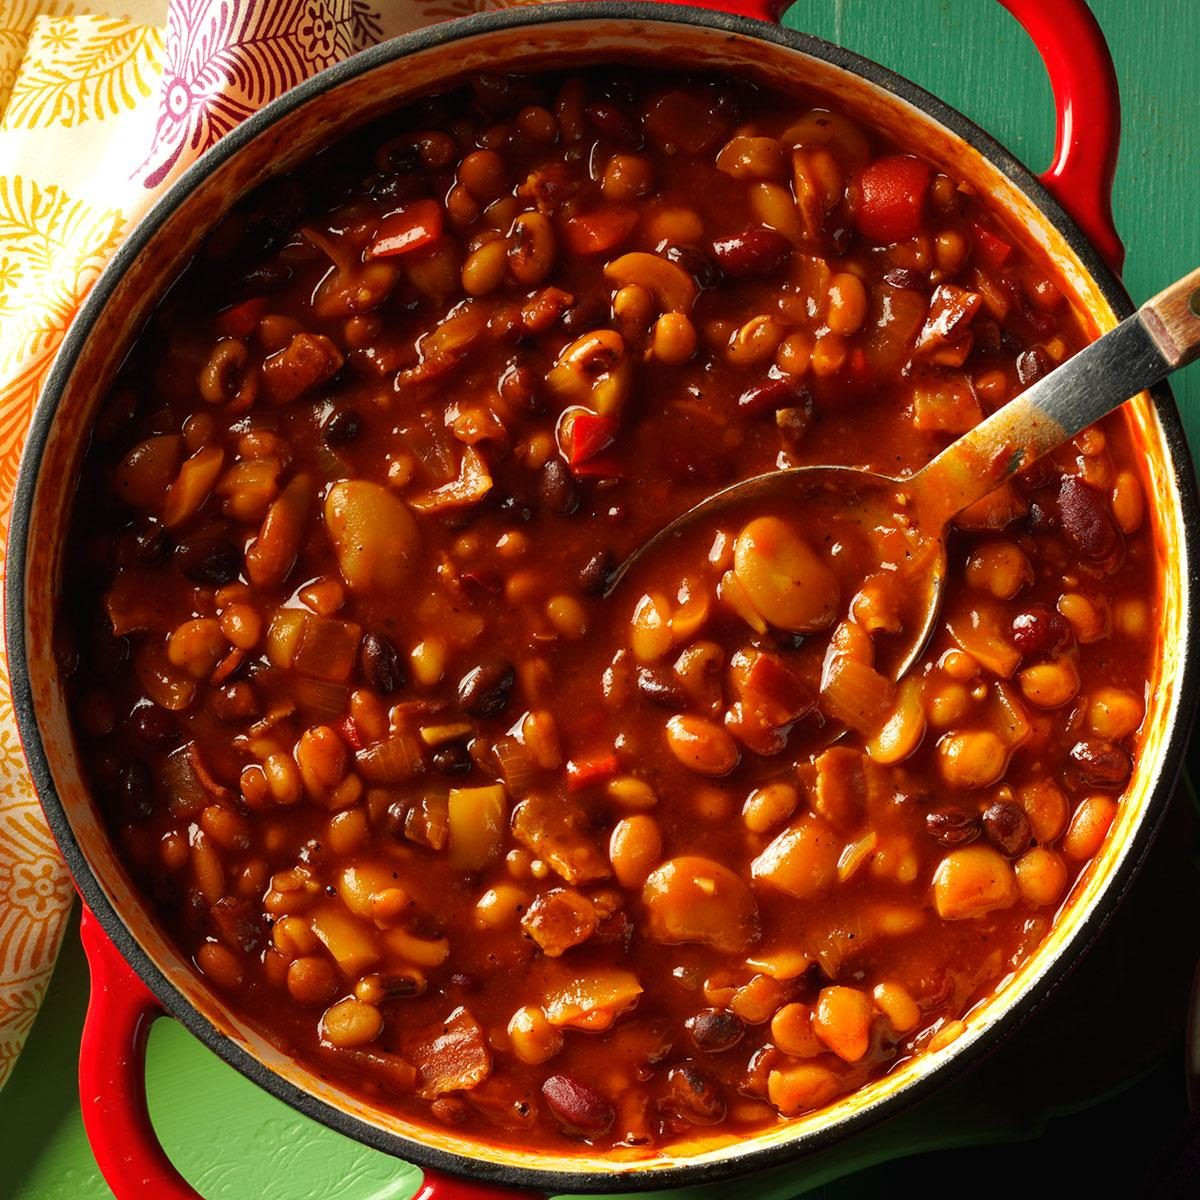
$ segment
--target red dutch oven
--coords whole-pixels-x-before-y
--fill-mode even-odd
[[[1116,80],[1103,36],[1083,0],[1001,0],[1031,34],[1047,64],[1057,107],[1058,133],[1054,164],[1039,180],[971,122],[910,82],[837,46],[776,26],[783,0],[714,0],[705,8],[601,0],[507,9],[426,29],[367,50],[292,89],[237,128],[191,167],[138,226],[100,279],[71,328],[35,413],[14,497],[6,586],[8,651],[23,744],[43,807],[87,907],[81,931],[93,979],[80,1063],[80,1090],[86,1131],[104,1176],[119,1199],[198,1200],[156,1143],[147,1113],[143,1073],[147,1031],[155,1018],[169,1013],[236,1068],[289,1105],[348,1136],[426,1168],[421,1200],[478,1200],[517,1187],[529,1194],[607,1192],[712,1182],[778,1165],[844,1138],[907,1107],[973,1063],[1062,979],[1127,889],[1160,821],[1182,762],[1197,681],[1188,636],[1197,619],[1196,549],[1187,532],[1200,526],[1194,473],[1176,408],[1165,388],[1126,405],[1125,418],[1144,453],[1165,585],[1158,616],[1161,651],[1136,772],[1106,844],[1080,881],[1044,944],[994,995],[967,1015],[965,1033],[943,1049],[917,1057],[826,1109],[745,1138],[706,1131],[692,1144],[637,1165],[582,1147],[574,1154],[520,1151],[400,1120],[289,1059],[215,995],[162,934],[117,857],[83,781],[52,648],[63,539],[88,430],[105,390],[136,332],[205,233],[240,195],[375,115],[483,69],[525,71],[607,61],[738,71],[785,92],[796,82],[953,171],[988,197],[1013,234],[1052,260],[1072,302],[1096,334],[1133,310],[1116,276],[1123,254],[1109,205],[1120,125]]]

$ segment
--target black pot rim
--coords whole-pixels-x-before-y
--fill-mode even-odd
[[[547,1170],[496,1163],[464,1153],[448,1153],[407,1136],[380,1129],[292,1085],[220,1031],[169,982],[114,909],[82,852],[52,779],[37,720],[27,668],[24,610],[28,541],[34,496],[44,451],[59,402],[86,339],[121,277],[164,221],[205,177],[281,118],[322,93],[400,57],[502,29],[598,20],[631,20],[698,27],[755,38],[815,57],[863,78],[922,111],[968,143],[1016,185],[1056,227],[1120,318],[1133,311],[1131,300],[1116,276],[1044,185],[1008,151],[967,117],[910,81],[868,59],[819,38],[755,20],[674,4],[596,0],[520,7],[475,15],[423,29],[371,47],[317,74],[263,107],[225,136],[182,174],[131,232],[99,278],[68,331],[34,411],[13,496],[5,590],[5,625],[15,713],[33,784],[80,893],[116,947],[171,1016],[235,1069],[299,1112],[368,1146],[426,1167],[494,1185],[550,1192],[613,1192],[712,1183],[774,1167],[839,1143],[908,1107],[967,1070],[993,1049],[998,1040],[1057,988],[1118,905],[1148,852],[1183,764],[1196,684],[1195,656],[1184,651],[1179,707],[1146,813],[1121,862],[1082,925],[1028,990],[973,1042],[897,1092],[834,1123],[770,1147],[657,1169],[650,1162],[611,1172]],[[1168,387],[1159,386],[1152,394],[1179,489],[1179,500],[1186,528],[1200,529],[1200,499],[1182,422]],[[1200,628],[1200,574],[1189,552],[1186,627]]]

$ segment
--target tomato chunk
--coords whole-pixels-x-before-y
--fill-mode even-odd
[[[441,236],[444,223],[444,210],[436,200],[424,199],[415,202],[385,216],[382,220],[368,251],[368,256],[374,258],[395,256],[409,253],[429,245]]]
[[[614,419],[598,415],[584,409],[578,409],[570,415],[570,419],[563,422],[560,439],[569,466],[574,468],[595,457],[613,442],[617,429],[617,423]]]
[[[890,244],[916,236],[920,232],[933,171],[928,163],[908,155],[895,155],[880,159],[866,167],[859,175],[857,181],[859,200],[855,213],[855,225],[860,235],[878,244]]]

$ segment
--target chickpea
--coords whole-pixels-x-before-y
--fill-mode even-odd
[[[207,679],[227,650],[228,646],[218,621],[212,618],[199,618],[182,623],[172,632],[167,641],[167,657],[172,665],[181,669],[195,679]]]
[[[515,926],[528,905],[528,898],[524,890],[512,884],[502,883],[488,889],[476,902],[474,920],[476,927],[481,929],[494,930]]]
[[[1088,724],[1093,733],[1112,741],[1117,741],[1135,731],[1141,724],[1144,713],[1142,701],[1134,692],[1114,687],[1101,687],[1091,697],[1088,712]]]
[[[537,1065],[551,1058],[562,1049],[564,1038],[562,1032],[550,1023],[541,1009],[529,1005],[516,1010],[508,1025],[507,1030],[513,1052],[521,1061],[530,1065]]]
[[[362,848],[368,840],[369,830],[365,811],[361,808],[353,808],[337,813],[331,818],[327,830],[326,839],[330,849],[335,855],[348,855]]]
[[[1114,519],[1124,534],[1132,534],[1141,526],[1144,515],[1144,499],[1141,485],[1135,473],[1129,470],[1118,471],[1112,490],[1111,503]]]
[[[1058,610],[1070,623],[1077,641],[1081,644],[1089,644],[1105,639],[1109,633],[1109,624],[1108,613],[1089,598],[1080,593],[1070,592],[1060,597],[1057,606]]]
[[[634,656],[639,662],[649,664],[663,658],[673,646],[673,637],[670,627],[670,609],[668,600],[659,593],[644,595],[636,606],[632,621],[632,636],[631,645]]]
[[[1126,598],[1116,603],[1113,608],[1113,625],[1116,631],[1128,638],[1134,639],[1144,637],[1150,627],[1150,610],[1146,601],[1140,598]]]
[[[315,726],[303,732],[296,746],[295,758],[305,789],[311,797],[323,797],[345,779],[348,768],[348,752],[346,744],[334,730],[327,726]]]
[[[416,681],[423,686],[430,687],[439,682],[444,676],[447,649],[444,642],[438,638],[430,638],[422,641],[415,646],[410,655],[410,660]]]
[[[812,1020],[812,1027],[814,1035],[844,1061],[855,1062],[862,1058],[869,1048],[871,1027],[874,1014],[871,1002],[863,992],[856,988],[840,986],[822,988]]]
[[[559,133],[558,123],[553,114],[547,108],[535,105],[522,108],[517,115],[516,124],[521,135],[534,141],[546,144],[554,143],[558,139]]]
[[[739,135],[730,139],[717,155],[716,164],[718,169],[736,179],[782,179],[786,175],[788,166],[784,146],[776,138]]]
[[[357,1048],[368,1044],[377,1038],[383,1028],[383,1019],[378,1009],[357,999],[348,997],[335,1003],[326,1010],[320,1022],[320,1032],[323,1039],[342,1049]]]
[[[726,359],[735,366],[750,366],[766,362],[773,357],[784,333],[782,326],[770,315],[760,315],[754,317],[739,328],[726,351]]]
[[[293,960],[288,966],[286,980],[288,990],[294,1000],[303,1005],[311,1007],[322,1007],[328,1004],[337,992],[338,982],[332,967],[326,958],[315,956],[305,956]]]
[[[793,375],[803,375],[809,369],[813,347],[813,340],[808,334],[801,331],[795,331],[787,335],[780,344],[776,352],[775,363],[780,370]]]
[[[668,747],[679,762],[693,772],[708,776],[718,777],[729,773],[736,765],[740,756],[736,743],[725,729],[709,720],[684,713],[671,718],[667,723],[666,730]]]
[[[261,764],[271,797],[278,805],[289,806],[298,803],[303,793],[303,781],[298,767],[294,759],[289,755],[281,753],[273,753]]]
[[[609,855],[615,876],[621,885],[628,888],[640,888],[649,874],[662,858],[662,837],[657,823],[653,817],[645,814],[637,814],[621,819],[614,827],[610,838]]]
[[[1011,906],[1017,898],[1017,887],[1012,867],[1000,853],[986,845],[973,844],[950,851],[937,867],[933,880],[934,901],[937,912],[943,920],[973,919]]]
[[[222,613],[219,622],[220,631],[231,644],[239,649],[248,651],[257,645],[262,635],[263,621],[258,612],[248,604],[232,604]]]
[[[243,968],[237,957],[227,948],[215,942],[206,942],[196,951],[195,962],[201,972],[225,990],[235,990],[241,986],[244,978]]]
[[[969,586],[989,593],[999,599],[1009,599],[1015,596],[1024,586],[1033,582],[1033,569],[1027,558],[1015,544],[1008,542],[995,542],[978,549],[968,558],[965,574]]]
[[[1023,694],[1030,702],[1044,709],[1055,709],[1067,704],[1078,693],[1080,682],[1078,671],[1072,658],[1065,657],[1050,662],[1034,664],[1022,670],[1017,677]]]
[[[776,781],[755,789],[747,798],[743,807],[743,822],[752,833],[764,833],[789,819],[799,804],[799,794],[794,786],[786,782]]]
[[[969,250],[965,237],[959,231],[951,229],[938,232],[934,240],[934,261],[939,271],[946,277],[951,277],[956,274],[966,261]]]
[[[679,365],[689,360],[695,353],[697,342],[696,330],[690,319],[685,314],[672,312],[661,315],[655,323],[651,343],[651,353],[654,358],[667,365]]]
[[[601,185],[605,198],[616,203],[629,202],[646,195],[654,189],[653,169],[649,161],[641,155],[631,154],[616,154],[609,159],[604,168]]]
[[[1076,861],[1087,861],[1098,851],[1116,815],[1117,805],[1113,798],[1100,794],[1087,797],[1079,804],[1071,818],[1062,842],[1063,854]]]
[[[968,713],[971,702],[968,690],[962,683],[953,682],[944,684],[932,691],[927,700],[927,716],[930,724],[937,728],[946,729],[962,721]]]
[[[842,1090],[842,1084],[837,1074],[827,1067],[814,1063],[802,1062],[784,1066],[771,1070],[768,1076],[768,1098],[783,1116],[791,1117],[825,1105]]]
[[[976,730],[944,735],[937,744],[939,770],[944,780],[952,786],[964,788],[982,788],[994,783],[1001,777],[1007,764],[1008,752],[998,735],[988,730]]]
[[[831,332],[845,337],[856,333],[862,326],[867,316],[868,300],[864,284],[858,276],[848,272],[839,272],[830,279],[826,320]]]
[[[810,365],[814,374],[822,378],[834,376],[845,364],[848,354],[848,346],[841,335],[831,331],[818,337],[811,352]]]
[[[618,776],[607,784],[606,793],[624,809],[637,811],[649,809],[657,806],[657,796],[648,783],[633,776]]]
[[[1018,795],[1018,799],[1028,818],[1035,840],[1042,845],[1047,845],[1057,840],[1067,826],[1068,814],[1067,800],[1061,790],[1048,780],[1041,780],[1021,789]]]
[[[882,981],[873,988],[872,995],[876,1007],[885,1017],[897,1033],[902,1034],[911,1032],[919,1025],[921,1015],[919,1006],[907,989],[901,984],[890,981]]]
[[[786,1054],[798,1058],[812,1058],[822,1054],[824,1047],[814,1030],[812,1009],[805,1003],[788,1003],[776,1012],[770,1023],[771,1041]]]
[[[469,295],[476,296],[486,295],[500,286],[507,263],[508,246],[503,239],[498,238],[482,245],[472,252],[464,262],[461,273],[462,287]]]
[[[460,183],[453,186],[447,195],[445,204],[448,216],[455,225],[461,227],[469,226],[477,220],[480,214],[480,204],[474,195],[464,186]]]
[[[505,190],[507,182],[507,173],[504,160],[500,154],[493,150],[476,150],[463,158],[458,169],[459,182],[476,198],[485,202],[495,199]]]
[[[1062,894],[1067,882],[1067,873],[1065,865],[1059,855],[1041,846],[1035,846],[1024,853],[1017,861],[1014,868],[1018,887],[1023,898],[1032,905],[1042,907],[1054,904]]]
[[[587,614],[582,604],[575,597],[565,594],[560,594],[548,599],[545,608],[546,614],[554,628],[565,637],[575,641],[582,638],[587,631],[588,625]]]

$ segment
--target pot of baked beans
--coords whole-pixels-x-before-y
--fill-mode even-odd
[[[951,535],[946,599],[928,649],[898,682],[886,664],[911,615],[904,512],[885,512],[871,529],[779,509],[740,511],[663,551],[607,595],[615,567],[674,516],[736,480],[787,466],[842,462],[903,477],[1131,311],[1109,208],[1119,112],[1109,53],[1085,5],[1006,2],[1045,53],[1060,112],[1056,165],[1039,180],[964,116],[871,61],[769,22],[775,6],[566,3],[477,15],[376,46],[300,85],[239,126],[182,176],[121,248],[75,320],[35,414],[15,497],[7,573],[7,638],[24,747],[45,811],[82,895],[93,989],[80,1066],[84,1117],[102,1171],[118,1196],[195,1196],[153,1141],[141,1080],[147,1026],[166,1013],[269,1092],[330,1127],[427,1169],[423,1196],[622,1191],[732,1179],[825,1147],[911,1104],[973,1063],[1062,979],[1127,889],[1160,821],[1180,768],[1194,696],[1196,482],[1168,389],[1139,397],[959,516]]]

